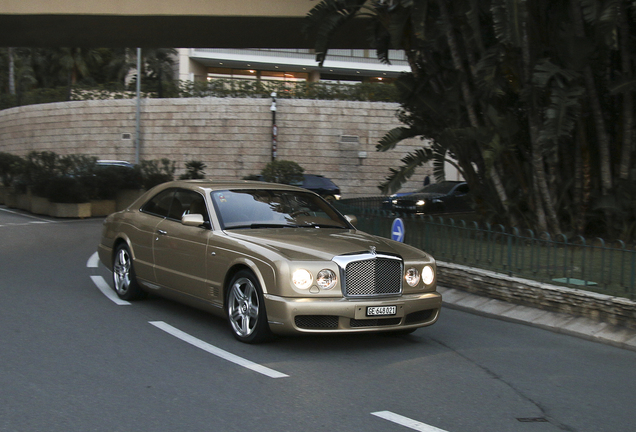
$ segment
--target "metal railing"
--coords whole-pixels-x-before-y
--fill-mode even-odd
[[[434,256],[437,260],[489,270],[508,275],[559,285],[572,287],[614,296],[636,299],[636,251],[621,241],[609,243],[600,238],[586,239],[580,236],[568,239],[565,235],[551,236],[547,233],[537,234],[531,230],[507,229],[502,225],[481,225],[476,222],[468,222],[450,217],[409,215],[397,215],[389,211],[378,209],[379,199],[349,200],[336,203],[341,213],[355,215],[358,220],[356,226],[360,230],[391,239],[391,227],[395,217],[402,217],[405,227],[404,242],[427,252]]]

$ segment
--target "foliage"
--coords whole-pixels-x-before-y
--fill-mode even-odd
[[[3,186],[10,186],[13,182],[15,176],[23,171],[23,159],[16,155],[11,154],[6,152],[0,152],[0,178]]]
[[[207,167],[206,164],[200,161],[193,160],[185,163],[186,172],[179,177],[181,179],[205,179],[205,173],[203,170]]]
[[[264,181],[269,182],[287,184],[295,184],[302,183],[304,169],[298,164],[296,162],[284,160],[274,160],[266,165],[266,167],[261,172]]]
[[[443,176],[443,161],[453,161],[475,193],[479,209],[490,221],[568,235],[591,234],[635,240],[636,203],[630,194],[636,177],[634,154],[634,66],[636,55],[632,42],[636,34],[636,3],[629,0],[568,0],[560,2],[545,0],[397,0],[385,1],[349,0],[322,0],[307,16],[307,29],[316,39],[317,61],[323,61],[336,31],[343,31],[352,17],[369,17],[369,31],[381,60],[388,63],[388,48],[403,49],[412,68],[396,82],[401,109],[398,117],[404,125],[389,132],[378,144],[379,151],[389,151],[403,138],[422,137],[422,149],[406,156],[401,167],[393,168],[381,190],[393,192],[423,164],[433,162],[438,180]]]
[[[175,167],[175,163],[166,158],[162,158],[161,160],[145,160],[141,162],[141,170],[143,181],[143,186],[145,189],[149,189],[159,184],[174,180]]]

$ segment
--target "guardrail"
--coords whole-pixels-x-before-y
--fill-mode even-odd
[[[346,200],[336,203],[341,213],[354,215],[358,218],[357,229],[391,239],[391,228],[395,217],[401,217],[405,227],[404,242],[428,252],[438,260],[494,271],[503,274],[587,290],[614,296],[636,299],[636,251],[619,241],[610,243],[600,238],[586,239],[581,236],[569,239],[565,235],[551,236],[547,233],[536,233],[531,230],[507,229],[502,225],[480,225],[476,222],[467,222],[456,217],[405,215],[399,215],[380,209],[381,199],[374,198],[359,200]]]

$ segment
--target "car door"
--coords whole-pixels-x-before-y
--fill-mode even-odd
[[[176,189],[173,198],[168,216],[156,226],[153,246],[156,280],[159,285],[190,295],[207,299],[206,278],[206,253],[208,241],[211,232],[209,226],[209,217],[203,196],[197,192],[183,189]],[[181,217],[186,214],[202,214],[208,225],[199,227],[187,226],[181,223]]]

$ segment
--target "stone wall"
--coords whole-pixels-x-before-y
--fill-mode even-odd
[[[443,262],[438,262],[438,281],[441,286],[457,289],[479,295],[509,302],[572,315],[585,317],[623,327],[636,328],[636,302],[624,298],[605,295],[597,293],[507,276],[499,273]]]
[[[278,99],[276,117],[278,128],[278,159],[295,161],[305,168],[305,173],[325,175],[339,185],[344,198],[378,195],[377,185],[389,174],[389,168],[399,166],[403,157],[421,146],[419,139],[405,141],[390,152],[380,153],[375,151],[375,145],[386,132],[400,125],[395,115],[399,105],[391,103]],[[271,99],[191,98],[187,99],[146,99],[141,102],[141,159],[168,158],[176,162],[179,175],[184,169],[184,163],[190,160],[201,160],[207,165],[207,179],[238,179],[250,174],[258,174],[271,159]],[[117,159],[135,162],[135,100],[65,102],[19,107],[0,111],[0,151],[23,155],[31,151],[53,151],[59,154],[85,154],[104,159]],[[407,191],[420,188],[426,175],[432,175],[432,165],[420,169],[402,189]]]

